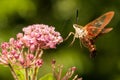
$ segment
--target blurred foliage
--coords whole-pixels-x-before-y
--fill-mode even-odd
[[[39,79],[40,80],[55,80],[53,74],[51,73],[49,73]]]
[[[54,57],[55,60],[56,58],[57,64],[63,64],[65,69],[64,68],[64,73],[69,67],[73,66],[77,66],[77,70],[76,74],[79,74],[80,77],[83,77],[83,80],[120,80],[120,48],[119,50],[120,44],[119,45],[120,37],[120,26],[119,28],[120,22],[120,0],[0,0],[0,42],[7,41],[8,41],[10,37],[15,37],[17,33],[22,31],[22,27],[33,24],[46,24],[51,25],[56,27],[56,30],[60,32],[64,39],[68,34],[69,32],[74,31],[73,26],[72,28],[73,23],[76,23],[76,18],[75,18],[77,8],[79,11],[79,19],[78,24],[83,26],[103,14],[109,11],[114,11],[115,15],[111,22],[106,26],[110,27],[108,26],[115,28],[111,32],[103,36],[96,41],[97,53],[97,55],[95,59],[90,59],[89,57],[89,53],[87,49],[83,47],[81,49],[79,42],[79,40],[76,40],[72,47],[68,47],[68,46],[72,40],[72,36],[66,41],[59,45],[56,49],[48,50],[44,51],[44,57],[43,55],[44,60],[44,64],[40,71],[38,78],[39,77],[43,76],[47,73],[52,71],[51,68],[51,61]],[[1,66],[0,67],[0,79],[3,80],[13,80],[12,76],[8,68]]]

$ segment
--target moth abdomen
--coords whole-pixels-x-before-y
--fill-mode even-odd
[[[93,58],[97,57],[96,56],[96,52],[97,52],[96,48],[92,48],[94,49],[91,49],[90,57]]]

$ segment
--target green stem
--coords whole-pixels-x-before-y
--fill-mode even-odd
[[[17,76],[11,64],[8,64],[10,68],[12,74],[15,80],[18,80]]]
[[[35,66],[33,75],[32,80],[37,80],[37,79],[38,67],[36,67]]]
[[[25,68],[26,80],[29,80],[28,69],[29,68]]]

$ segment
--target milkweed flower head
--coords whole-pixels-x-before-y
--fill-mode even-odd
[[[56,48],[56,45],[62,42],[63,42],[63,38],[61,37],[59,32],[55,31],[55,28],[54,27],[42,24],[33,24],[35,25],[31,25],[27,27],[24,27],[22,31],[24,32],[22,33],[18,33],[16,36],[16,40],[15,38],[11,38],[10,37],[9,42],[5,42],[1,43],[1,48],[0,63],[3,64],[9,64],[18,65],[26,68],[27,67],[37,66],[41,67],[43,63],[43,59],[42,61],[41,57],[44,49]]]
[[[56,48],[56,45],[62,42],[63,41],[62,37],[61,37],[59,32],[56,32],[54,27],[50,26],[50,28],[48,25],[40,24],[35,24],[37,25],[33,25],[23,28],[24,36],[21,36],[23,35],[19,33],[17,36],[19,37],[17,38],[20,38],[23,43],[32,50],[36,49],[38,47],[42,49]]]

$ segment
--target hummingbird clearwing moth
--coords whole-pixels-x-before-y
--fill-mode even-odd
[[[91,58],[92,57],[95,57],[96,53],[96,48],[94,42],[96,38],[103,34],[110,32],[113,28],[105,28],[106,25],[110,22],[114,15],[114,11],[109,11],[111,12],[108,12],[99,17],[86,25],[84,27],[77,24],[73,24],[73,28],[75,29],[75,34],[74,32],[70,32],[68,36],[67,36],[65,40],[67,40],[72,33],[74,36],[74,37],[70,45],[73,44],[76,38],[79,38],[83,45],[84,46],[89,49],[90,53]]]

